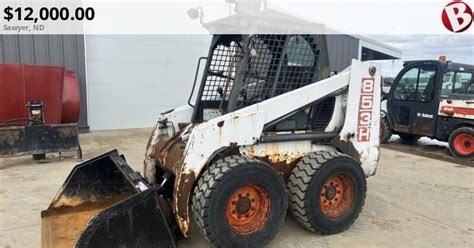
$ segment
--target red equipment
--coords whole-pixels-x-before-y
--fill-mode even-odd
[[[74,72],[58,66],[27,65],[19,64],[0,64],[0,156],[8,156],[32,154],[38,158],[44,158],[45,153],[52,152],[59,152],[76,147],[80,155],[77,124],[80,114],[80,95],[78,79]]]
[[[0,124],[14,119],[23,120],[29,119],[26,106],[29,101],[42,101],[44,105],[45,119],[45,123],[50,124],[73,123],[77,123],[79,119],[80,109],[80,94],[78,80],[75,73],[62,67],[54,66],[24,65],[20,64],[0,64]]]

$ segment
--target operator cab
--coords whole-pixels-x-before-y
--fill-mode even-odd
[[[301,34],[285,35],[265,34],[267,35],[214,35],[194,107],[193,123],[200,123],[216,117],[266,100],[321,80],[330,76],[326,42],[324,35],[305,35]],[[328,96],[323,99],[301,109],[296,110],[288,116],[266,126],[265,131],[293,131],[297,130],[318,131],[324,131],[328,125],[334,110],[336,96]]]

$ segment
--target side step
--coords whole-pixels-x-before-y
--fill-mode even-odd
[[[172,230],[174,221],[170,206],[169,200],[165,199],[138,174],[131,169],[124,157],[114,150],[80,164],[74,168],[53,200],[48,209],[41,212],[42,224],[42,247],[159,247],[175,247],[174,233]]]

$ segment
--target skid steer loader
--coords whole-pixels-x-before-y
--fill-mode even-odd
[[[262,247],[272,239],[283,222],[288,208],[294,216],[305,228],[320,234],[333,234],[345,230],[356,220],[364,204],[366,193],[366,178],[375,173],[379,156],[380,70],[377,64],[354,60],[349,68],[335,76],[330,76],[326,40],[322,35],[214,35],[208,57],[202,58],[198,62],[206,61],[201,83],[197,87],[196,80],[187,105],[162,113],[159,117],[149,140],[145,156],[143,177],[129,167],[124,157],[114,150],[75,167],[47,210],[42,212],[42,247],[175,247],[175,234],[189,236],[191,218],[208,241],[215,247]]]

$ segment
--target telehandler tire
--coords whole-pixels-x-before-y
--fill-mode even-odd
[[[392,131],[390,128],[390,126],[387,119],[384,117],[382,117],[380,121],[380,143],[382,143],[383,144],[388,142],[392,135]]]
[[[200,231],[211,244],[216,247],[262,247],[272,239],[284,221],[288,204],[287,191],[281,176],[277,173],[275,169],[261,161],[243,156],[235,155],[217,161],[209,166],[199,179],[194,189],[192,200],[192,211],[193,217]]]
[[[348,156],[338,152],[325,152],[321,151],[306,155],[303,159],[298,162],[289,179],[288,185],[289,197],[289,207],[296,220],[309,230],[320,234],[327,235],[342,232],[352,225],[359,215],[365,202],[366,192],[366,181],[364,173],[362,169],[358,163]]]
[[[470,127],[461,127],[453,131],[449,137],[449,148],[452,154],[457,158],[463,160],[474,160],[474,129]]]

